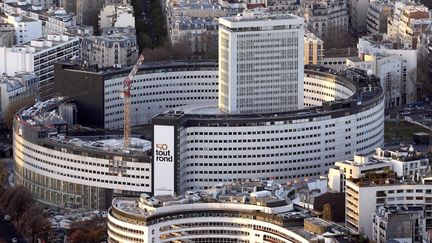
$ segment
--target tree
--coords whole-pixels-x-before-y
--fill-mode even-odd
[[[140,36],[139,39],[139,47],[142,48],[148,48],[153,49],[154,47],[154,45],[151,39],[148,34],[147,34],[143,32],[142,32],[138,35]]]
[[[356,45],[357,39],[350,35],[348,31],[348,26],[342,26],[336,25],[328,21],[327,24],[326,29],[321,39],[324,41],[324,49],[341,48],[351,47]]]
[[[0,205],[5,212],[5,213],[10,215],[14,219],[18,219],[27,209],[27,208],[31,206],[33,202],[32,199],[32,195],[30,191],[26,188],[22,186],[18,186],[7,189],[0,198]]]
[[[35,96],[30,96],[28,97],[23,99],[19,101],[13,103],[8,106],[5,112],[4,120],[5,124],[8,129],[12,129],[13,121],[15,115],[18,111],[24,107],[28,106],[33,105],[35,100]]]
[[[96,219],[85,221],[80,222],[76,222],[71,225],[71,229],[70,238],[72,243],[87,243],[100,242],[106,240],[107,236],[107,220],[104,218],[96,218]]]
[[[1,163],[0,161],[0,183],[3,183],[6,179],[8,177],[8,173],[7,169],[4,164],[5,163]]]
[[[207,59],[218,59],[218,35],[211,34],[210,32],[206,32],[203,36],[203,43],[205,51],[204,56]]]
[[[324,204],[323,207],[323,219],[327,220],[332,221],[332,215],[331,206],[328,202],[327,204]]]
[[[24,234],[28,234],[32,236],[33,242],[38,238],[43,239],[47,239],[51,231],[51,227],[50,223],[44,215],[44,212],[42,207],[36,204],[31,205],[20,217],[17,222],[18,230]]]

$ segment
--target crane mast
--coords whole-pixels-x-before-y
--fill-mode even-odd
[[[124,79],[123,84],[122,97],[123,95],[124,101],[124,149],[128,149],[130,147],[131,139],[131,125],[130,118],[131,120],[130,112],[130,108],[131,104],[130,100],[131,92],[131,83],[140,66],[144,60],[144,56],[142,53],[136,63],[133,67],[128,76]]]

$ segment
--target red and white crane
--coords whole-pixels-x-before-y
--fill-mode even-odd
[[[121,93],[123,98],[124,98],[124,149],[128,149],[130,147],[131,141],[131,135],[130,108],[131,104],[130,100],[131,94],[131,84],[134,77],[144,60],[144,56],[142,53],[130,72],[123,82],[123,89]]]

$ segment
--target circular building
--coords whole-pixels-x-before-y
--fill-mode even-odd
[[[216,183],[254,178],[264,180],[274,180],[280,183],[317,177],[326,174],[329,168],[334,162],[351,158],[356,154],[372,154],[376,147],[383,144],[384,132],[384,95],[378,79],[359,70],[352,69],[340,74],[332,70],[308,65],[305,69],[304,86],[304,109],[275,113],[237,114],[221,112],[217,103],[198,104],[171,110],[153,118],[154,132],[153,144],[172,144],[171,153],[175,158],[170,166],[165,162],[157,161],[155,156],[153,161],[154,185],[155,195],[162,195],[168,191],[172,193],[211,188]],[[163,180],[162,175],[170,172],[171,170],[176,179],[172,181]],[[157,149],[153,146],[155,154]]]
[[[311,235],[303,230],[303,222],[308,214],[300,212],[293,212],[293,205],[286,197],[288,192],[283,188],[268,184],[265,191],[262,182],[243,182],[219,185],[206,192],[196,193],[189,193],[182,197],[161,196],[153,197],[144,194],[138,199],[115,198],[108,214],[108,242],[141,242],[145,243],[158,242],[258,242],[308,242]]]
[[[256,113],[250,114],[224,113],[218,109],[218,69],[216,63],[207,61],[195,62],[150,63],[142,66],[132,84],[132,121],[135,126],[150,123],[153,127],[152,142],[136,140],[136,149],[125,151],[119,146],[121,137],[82,136],[74,132],[74,124],[98,127],[102,129],[122,127],[123,105],[119,92],[129,69],[118,69],[93,71],[74,66],[62,64],[56,66],[57,77],[64,77],[64,81],[56,81],[55,86],[64,83],[64,89],[60,94],[72,97],[73,103],[66,99],[53,99],[19,112],[15,117],[13,134],[16,181],[30,188],[38,199],[56,205],[77,204],[84,208],[107,208],[114,194],[126,195],[144,192],[156,195],[182,193],[186,191],[207,189],[220,182],[250,179],[274,180],[284,184],[288,182],[325,175],[333,162],[349,159],[356,154],[372,154],[375,148],[383,144],[384,132],[384,95],[377,78],[359,70],[348,70],[342,73],[316,66],[305,66],[303,88],[303,109],[272,113]]]
[[[74,121],[76,117],[76,107],[71,99],[61,97],[37,103],[33,106],[17,113],[14,120],[13,139],[13,148],[16,183],[28,187],[38,201],[58,206],[74,205],[88,209],[105,209],[109,207],[114,194],[125,195],[138,195],[142,192],[151,192],[152,188],[150,147],[152,142],[132,137],[132,146],[127,151],[123,149],[123,140],[117,136],[106,136],[101,132],[74,126]]]

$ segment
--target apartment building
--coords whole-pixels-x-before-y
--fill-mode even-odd
[[[171,24],[169,30],[169,34],[171,43],[176,44],[182,43],[189,47],[192,54],[204,54],[212,51],[217,54],[218,36],[218,24],[216,20],[212,18],[200,18],[180,16],[176,16],[176,17],[172,19]]]
[[[111,27],[130,27],[135,28],[135,18],[133,9],[131,5],[110,4],[112,5],[106,5],[100,10],[99,17],[99,29]]]
[[[134,28],[130,27],[118,28],[118,27],[104,28],[101,36],[89,36],[82,39],[81,49],[82,59],[89,65],[96,65],[100,68],[109,67],[121,67],[132,66],[138,58],[138,48],[136,34]]]
[[[224,7],[219,3],[208,0],[204,0],[200,1],[196,0],[171,0],[166,3],[168,19],[177,16],[183,16],[199,18],[215,18],[228,16],[230,14],[229,9],[230,8]]]
[[[308,31],[305,32],[304,43],[304,64],[316,64],[320,65],[323,63],[324,53],[324,42],[319,38],[312,33]]]
[[[80,41],[78,37],[74,37],[55,35],[46,35],[46,36],[33,40],[22,45],[16,45],[10,48],[0,47],[0,73],[5,73],[6,75],[13,76],[17,73],[22,72],[28,72],[33,73],[40,79],[40,93],[42,99],[50,93],[53,77],[54,63],[75,57],[75,58],[80,56]]]
[[[74,12],[71,12],[65,8],[51,7],[49,9],[45,10],[39,6],[27,5],[19,5],[1,4],[0,2],[0,9],[7,14],[14,15],[18,15],[27,18],[42,22],[42,34],[61,35],[65,34],[76,35],[77,29],[84,28],[89,28],[89,26],[85,27],[77,23],[76,17]]]
[[[380,206],[373,216],[373,236],[372,240],[377,243],[384,243],[397,239],[398,242],[424,242],[426,233],[424,212],[421,206],[407,206],[403,207],[395,206]]]
[[[388,35],[393,38],[399,41],[407,48],[416,49],[417,45],[417,38],[427,29],[431,26],[432,21],[430,17],[429,9],[425,6],[417,3],[409,2],[396,2],[395,4],[393,16],[388,20]]]
[[[381,82],[381,86],[384,88],[386,96],[386,108],[391,108],[403,105],[402,102],[403,93],[402,90],[402,77],[403,67],[405,62],[404,59],[397,55],[393,54],[382,53],[378,53],[374,55],[364,55],[363,59],[358,57],[353,57],[347,58],[346,62],[346,66],[353,68],[358,68],[363,70],[372,72],[380,77]]]
[[[4,23],[0,23],[0,47],[10,47],[14,45],[15,41],[15,30],[13,25],[11,24]]]
[[[389,17],[393,15],[394,5],[394,3],[386,0],[387,1],[373,1],[369,4],[367,12],[367,33],[370,34],[387,33],[387,22]]]
[[[302,18],[292,15],[274,15],[266,13],[259,9],[255,9],[234,17],[219,18],[219,107],[223,112],[234,113],[279,112],[303,108],[303,93],[304,47],[304,22]]]
[[[270,12],[280,14],[296,13],[299,9],[301,6],[300,2],[296,0],[265,0],[264,3],[265,3],[265,7],[269,9]]]
[[[340,192],[345,192],[346,180],[349,179],[358,179],[362,177],[367,173],[382,173],[386,170],[391,170],[391,164],[385,162],[374,158],[369,158],[365,156],[355,155],[352,160],[348,160],[335,162],[334,166],[330,168],[327,176],[328,180],[328,187],[331,191]]]
[[[398,45],[393,39],[383,38],[382,35],[360,37],[357,46],[359,59],[353,59],[350,65],[360,68],[366,71],[370,70],[375,74],[380,77],[382,85],[386,93],[387,108],[411,103],[416,100],[417,92],[417,50]]]
[[[405,207],[418,206],[422,208],[426,222],[426,230],[432,229],[432,191],[430,178],[418,182],[409,180],[403,181],[395,177],[389,176],[385,177],[378,177],[375,179],[370,179],[346,180],[346,226],[351,230],[357,233],[362,233],[373,240],[374,232],[373,221],[374,213],[381,206],[394,206]]]
[[[335,35],[335,33],[346,32],[348,31],[348,26],[349,20],[348,9],[345,0],[322,0],[318,1],[312,0],[308,0],[301,3],[304,10],[303,16],[305,20],[307,28],[310,31],[320,38],[326,37],[330,37]]]
[[[12,14],[6,13],[6,17],[2,17],[2,21],[10,24],[14,26],[15,32],[15,44],[21,44],[30,41],[34,39],[42,37],[42,22],[34,19],[16,14]]]
[[[389,150],[378,147],[373,155],[369,157],[357,155],[354,156],[353,160],[338,161],[330,169],[328,175],[328,186],[331,191],[343,192],[345,189],[345,180],[350,179],[358,179],[363,177],[368,173],[382,174],[391,170],[399,177],[409,178],[413,180],[419,180],[420,176],[424,174],[430,169],[428,160],[425,154],[421,153],[415,151],[412,145],[408,147],[402,147],[397,150]]]
[[[28,97],[36,94],[37,89],[39,80],[37,76],[31,73],[20,73],[14,76],[5,76],[7,75],[0,76],[0,106],[1,112],[5,113],[10,104],[12,104]]]
[[[369,0],[348,0],[349,10],[351,23],[351,27],[359,33],[365,32],[367,28],[367,16],[369,4]]]

